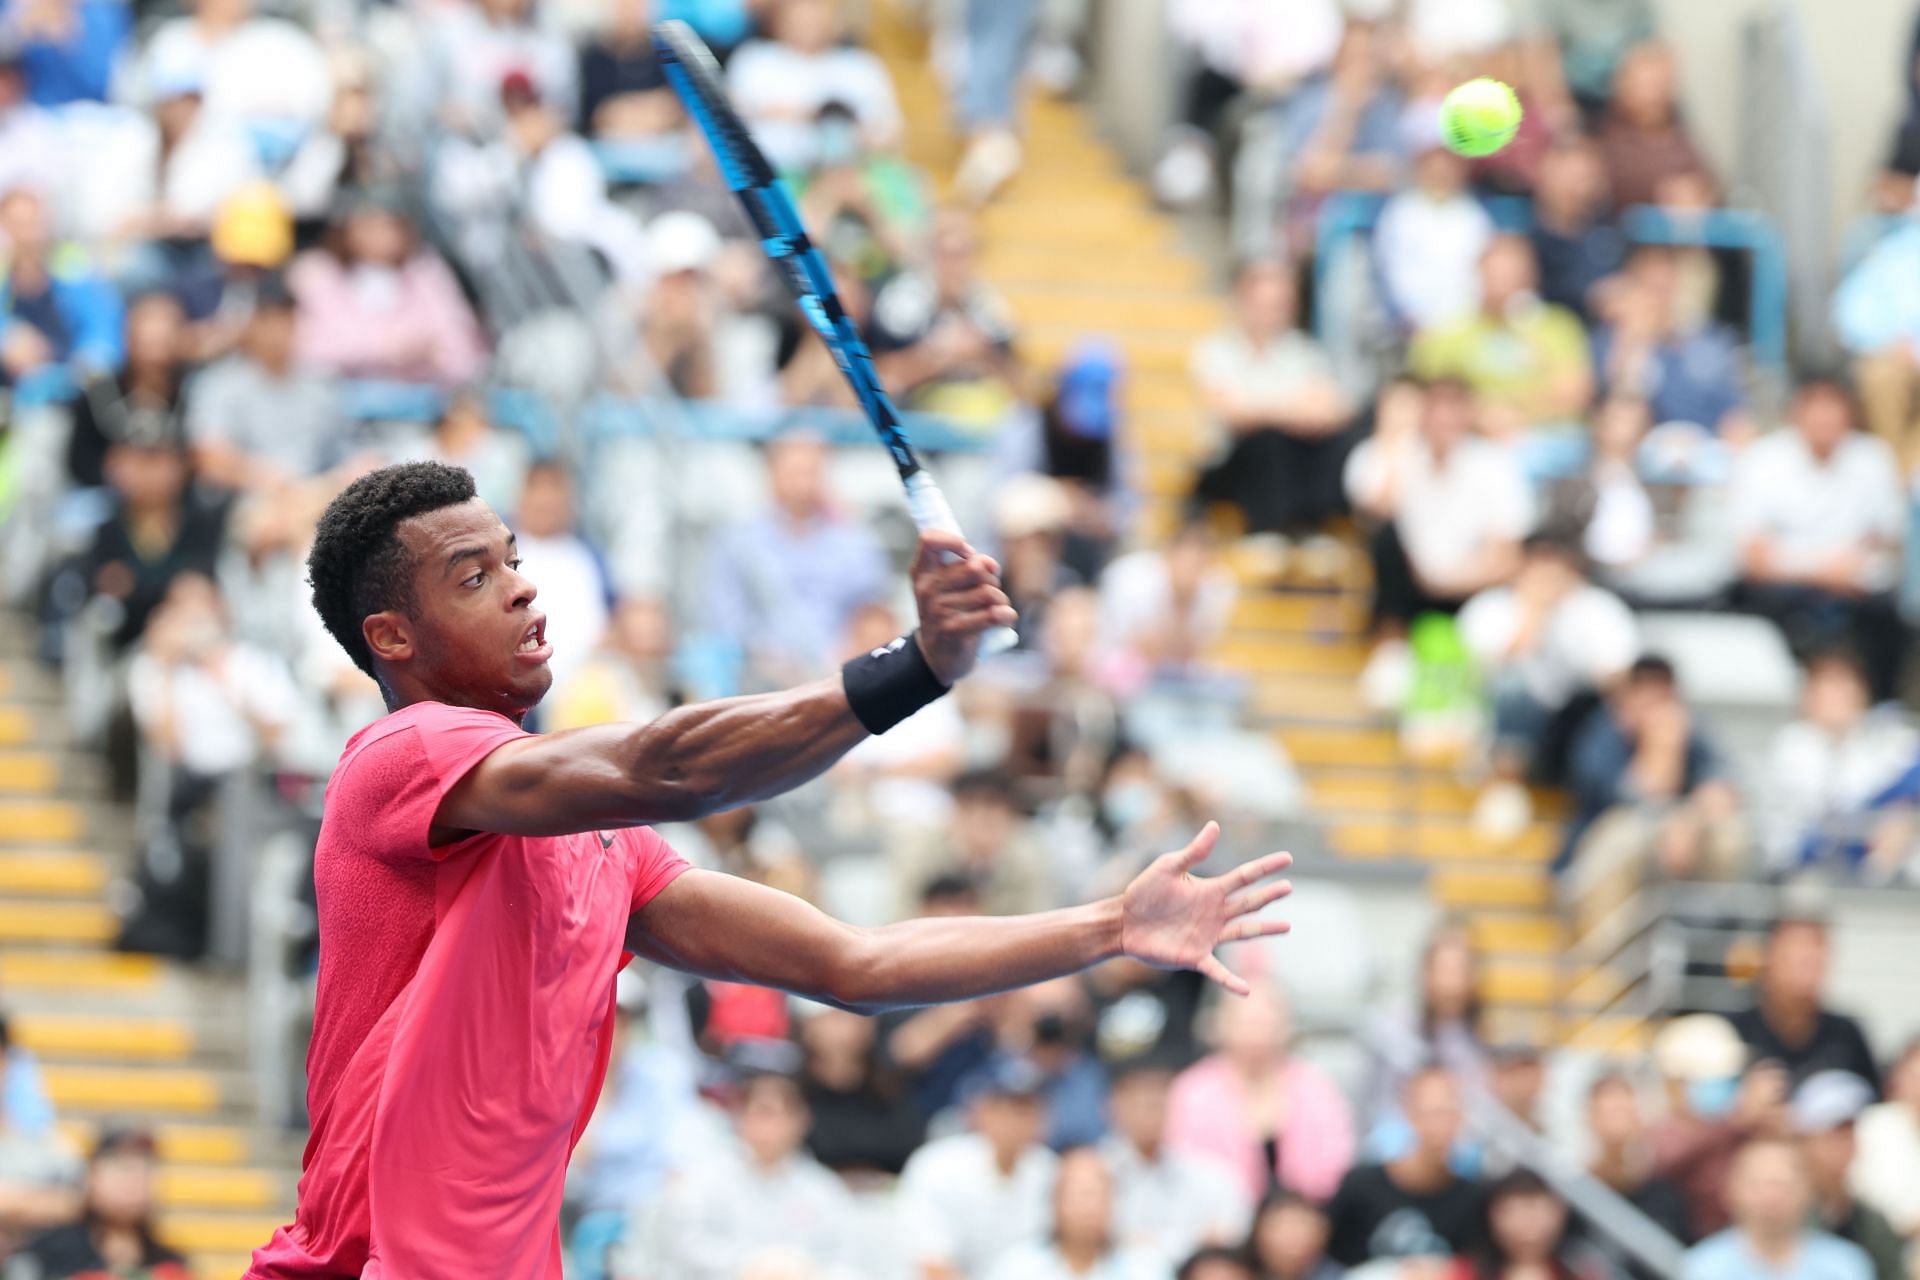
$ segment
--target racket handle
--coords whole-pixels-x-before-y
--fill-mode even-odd
[[[910,516],[921,531],[937,530],[959,534],[963,533],[945,497],[926,470],[920,469],[904,480]],[[978,649],[980,657],[994,656],[1014,648],[1019,638],[1011,627],[995,627],[981,634]]]

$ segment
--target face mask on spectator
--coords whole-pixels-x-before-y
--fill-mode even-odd
[[[1103,814],[1110,825],[1117,830],[1126,830],[1136,826],[1147,818],[1153,809],[1157,793],[1152,784],[1144,781],[1118,783],[1103,793],[1101,804]]]
[[[1690,1108],[1696,1116],[1712,1120],[1730,1114],[1738,1094],[1739,1080],[1735,1077],[1718,1079],[1690,1081],[1687,1086],[1687,1094]]]
[[[821,123],[816,130],[816,153],[819,164],[823,167],[850,164],[858,158],[859,146],[856,126],[849,120],[830,120]]]

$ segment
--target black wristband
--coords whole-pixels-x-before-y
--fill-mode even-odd
[[[843,665],[843,685],[852,712],[870,734],[880,735],[948,692],[925,659],[913,632],[887,645],[851,659]]]

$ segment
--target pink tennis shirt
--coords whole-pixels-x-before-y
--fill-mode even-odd
[[[500,714],[424,701],[386,716],[350,739],[328,787],[314,863],[320,920],[320,961],[314,1031],[307,1061],[311,1137],[305,1151],[296,1220],[253,1254],[253,1280],[433,1279],[560,1280],[559,1216],[567,1161],[599,1096],[611,1049],[614,991],[628,919],[688,866],[656,834],[643,828],[546,838],[485,834],[430,848],[428,832],[443,797],[478,760],[526,732]]]

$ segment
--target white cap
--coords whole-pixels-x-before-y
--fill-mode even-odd
[[[1818,1072],[1807,1078],[1792,1095],[1790,1109],[1794,1130],[1805,1135],[1826,1133],[1854,1120],[1876,1100],[1872,1087],[1857,1075],[1843,1070],[1831,1069]]]
[[[1068,523],[1072,512],[1070,497],[1058,480],[1036,473],[1024,473],[1014,477],[1003,485],[993,507],[995,526],[1001,537],[1010,539],[1059,530]]]
[[[711,223],[699,214],[687,211],[670,211],[657,216],[647,227],[647,246],[650,265],[658,274],[665,275],[688,270],[701,270],[710,265],[722,247],[721,239]]]
[[[1684,1081],[1724,1080],[1739,1076],[1745,1068],[1748,1055],[1746,1047],[1729,1021],[1715,1014],[1694,1014],[1675,1019],[1663,1028],[1654,1041],[1652,1056],[1663,1076]]]

